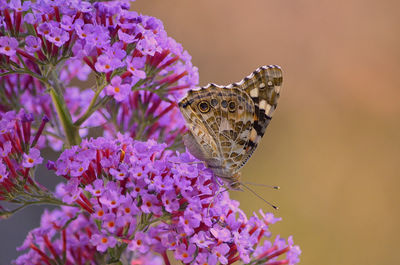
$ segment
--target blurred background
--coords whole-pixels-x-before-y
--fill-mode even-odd
[[[242,171],[243,180],[252,182],[282,186],[279,192],[260,187],[253,187],[264,198],[278,205],[281,209],[273,212],[284,220],[271,227],[274,234],[286,237],[293,234],[295,242],[302,248],[301,264],[349,265],[356,264],[400,264],[400,257],[395,251],[398,247],[400,208],[400,197],[398,189],[400,182],[400,26],[400,1],[347,0],[327,1],[216,0],[187,1],[177,0],[138,0],[131,5],[135,11],[162,19],[169,35],[175,38],[193,56],[192,63],[199,67],[201,85],[213,82],[223,85],[238,81],[258,67],[267,64],[278,64],[284,69],[284,84],[277,111],[258,149]],[[21,244],[28,230],[38,226],[40,214],[36,208],[31,208],[1,223],[0,264],[6,264],[17,255],[14,248]],[[248,215],[262,207],[265,211],[274,211],[262,201],[246,191],[230,193],[239,201]]]

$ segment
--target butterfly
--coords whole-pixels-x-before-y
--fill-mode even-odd
[[[239,169],[244,166],[255,150],[266,130],[276,108],[282,82],[282,70],[278,65],[261,66],[240,82],[224,86],[220,86],[212,83],[198,89],[190,90],[184,98],[178,104],[189,130],[183,137],[184,144],[193,156],[205,162],[206,166],[213,171],[214,175],[223,180],[230,189],[240,189],[240,174]]]

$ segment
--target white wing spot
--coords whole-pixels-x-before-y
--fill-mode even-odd
[[[265,112],[267,116],[271,117],[271,112],[270,114],[272,107],[272,106],[268,104],[266,107]]]
[[[267,85],[268,83],[268,86],[272,86],[273,85],[272,81],[268,81]]]
[[[270,105],[265,101],[267,100],[261,100],[259,106],[259,108],[265,110],[266,112],[267,105]]]
[[[258,95],[258,88],[255,88],[250,91],[250,96],[253,98],[258,97],[259,93]]]
[[[260,89],[264,88],[265,86],[264,82],[263,84],[262,82],[259,86]]]

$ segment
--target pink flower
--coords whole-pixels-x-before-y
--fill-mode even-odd
[[[15,54],[16,53],[16,49],[18,46],[18,42],[15,38],[3,36],[1,36],[0,39],[0,54],[5,54],[3,55],[11,56]]]
[[[196,246],[194,244],[190,244],[187,248],[184,244],[180,244],[177,248],[175,252],[175,258],[182,261],[184,263],[191,263],[194,259],[194,254],[196,250]]]
[[[110,236],[106,236],[103,234],[94,234],[93,236],[92,234],[91,240],[90,240],[93,245],[96,246],[96,249],[101,252],[105,252],[108,248],[112,248],[116,245],[117,241],[114,237]]]
[[[106,87],[106,95],[113,96],[115,100],[119,102],[124,100],[128,95],[130,91],[130,84],[122,84],[122,80],[121,77],[117,76],[116,76],[111,80],[111,84]]]
[[[220,263],[222,264],[226,264],[228,263],[228,259],[226,258],[226,254],[228,253],[230,249],[228,245],[226,244],[220,244],[212,249],[212,252],[217,256]]]
[[[147,253],[149,250],[149,240],[146,234],[142,232],[137,232],[135,235],[134,239],[131,241],[128,247],[130,250],[134,251],[138,251],[143,254]]]
[[[142,70],[140,69],[143,69],[145,65],[145,57],[135,57],[133,58],[131,57],[127,59],[127,70],[134,76],[138,78],[142,79],[146,78],[146,73]]]
[[[44,158],[40,157],[40,152],[39,150],[35,148],[31,148],[29,154],[24,154],[24,161],[22,165],[27,168],[30,168],[42,163],[43,159]]]

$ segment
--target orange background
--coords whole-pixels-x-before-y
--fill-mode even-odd
[[[292,235],[302,249],[301,264],[347,265],[358,264],[400,264],[400,257],[397,252],[400,232],[399,224],[400,146],[400,71],[400,2],[393,0],[382,1],[362,0],[313,1],[255,0],[137,0],[132,6],[134,11],[157,17],[163,21],[168,33],[184,46],[193,57],[193,64],[199,67],[201,86],[211,82],[226,84],[240,80],[262,64],[280,64],[284,71],[284,84],[277,110],[260,146],[242,171],[244,181],[280,185],[282,190],[275,191],[260,187],[254,187],[261,196],[281,206],[276,215],[282,217],[283,221],[272,226],[272,231],[285,237]],[[248,214],[261,208],[273,211],[249,192],[231,192]]]

